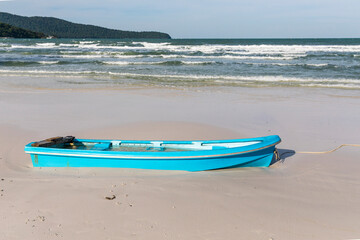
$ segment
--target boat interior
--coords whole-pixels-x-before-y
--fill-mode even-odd
[[[32,144],[33,147],[42,147],[66,149],[91,150],[100,151],[108,151],[131,152],[152,152],[165,151],[167,152],[182,151],[216,150],[241,147],[252,145],[261,142],[259,141],[238,141],[233,140],[227,141],[136,141],[126,140],[122,141],[114,140],[105,141],[89,140],[79,140],[71,136],[61,137],[51,138],[38,142]]]

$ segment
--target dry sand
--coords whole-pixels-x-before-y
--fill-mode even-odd
[[[0,239],[79,239],[256,239],[360,239],[360,149],[348,147],[326,155],[308,155],[297,153],[284,153],[290,151],[325,151],[344,143],[360,143],[360,100],[358,91],[307,89],[258,89],[254,88],[169,90],[163,89],[67,91],[39,90],[10,88],[0,91]],[[148,139],[213,139],[262,136],[272,134],[280,135],[283,141],[279,146],[283,159],[268,168],[233,169],[201,172],[164,171],[129,169],[75,168],[32,168],[30,157],[23,152],[24,144],[32,141],[59,135],[73,135],[83,138]],[[106,200],[114,195],[116,199]]]

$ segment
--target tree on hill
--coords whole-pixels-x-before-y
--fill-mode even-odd
[[[171,38],[168,34],[159,32],[152,31],[146,32],[124,31],[111,29],[90,25],[80,24],[74,23],[60,19],[51,17],[25,17],[2,12],[0,12],[0,21],[18,27],[26,29],[37,32],[41,32],[48,35],[55,36],[59,38],[128,38],[139,38],[162,39],[169,39]]]
[[[46,36],[45,34],[31,31],[26,30],[21,28],[15,27],[11,25],[3,23],[0,22],[0,37],[22,38],[45,38]]]

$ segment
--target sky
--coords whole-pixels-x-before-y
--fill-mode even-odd
[[[360,0],[239,0],[110,0],[0,0],[0,11],[25,16],[44,16],[61,18],[72,22],[95,25],[114,29],[140,31],[159,31],[168,33],[173,38],[325,38],[360,37]]]

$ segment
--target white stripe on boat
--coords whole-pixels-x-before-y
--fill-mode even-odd
[[[281,142],[280,141],[276,142],[276,143],[259,148],[246,151],[244,151],[232,153],[223,154],[207,155],[193,156],[195,155],[189,156],[177,156],[171,157],[167,156],[161,157],[163,156],[135,156],[131,155],[125,156],[118,156],[102,154],[93,154],[89,155],[83,154],[75,154],[59,153],[55,153],[30,151],[26,151],[26,153],[31,154],[45,155],[64,156],[81,157],[102,158],[126,159],[186,159],[207,158],[220,157],[229,156],[248,153],[257,151],[271,147],[276,145]]]

